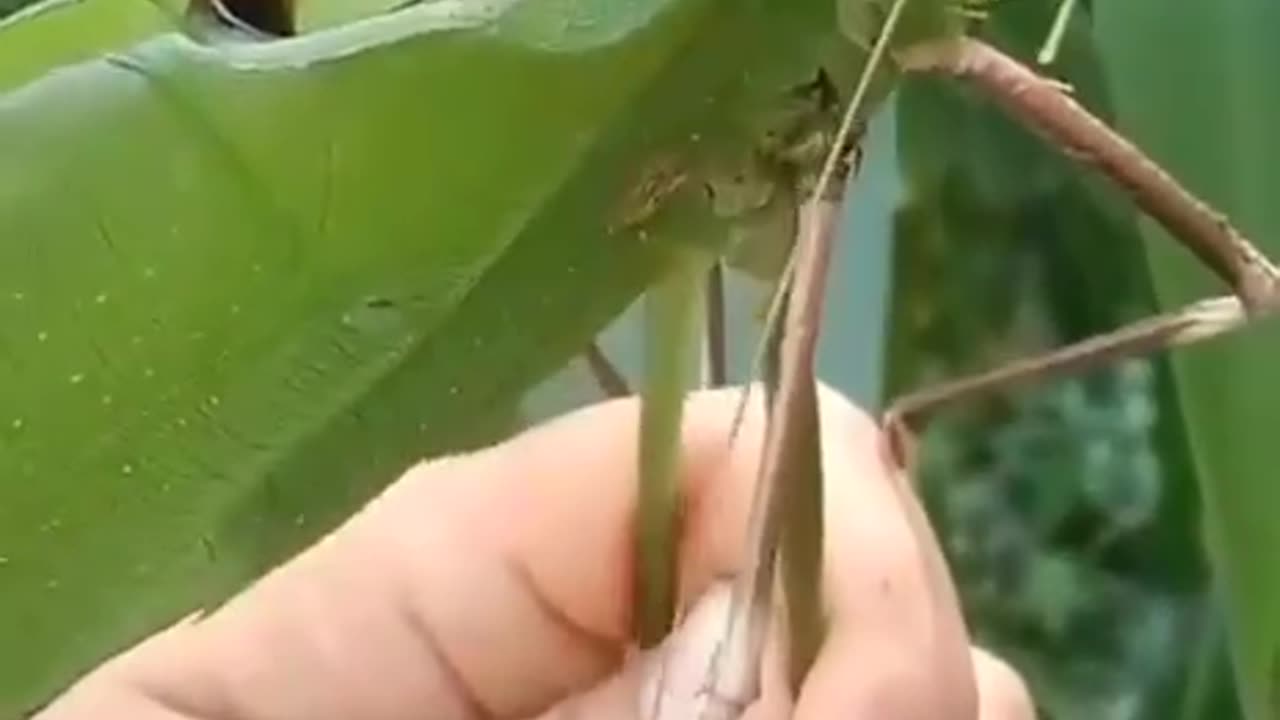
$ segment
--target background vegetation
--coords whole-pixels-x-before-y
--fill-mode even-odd
[[[1132,361],[1077,379],[1003,393],[954,409],[932,423],[922,450],[921,488],[949,555],[976,638],[1009,658],[1025,674],[1047,718],[1227,718],[1240,716],[1228,658],[1228,628],[1259,627],[1259,612],[1240,600],[1241,587],[1265,607],[1272,576],[1266,557],[1241,560],[1240,543],[1265,543],[1268,534],[1212,542],[1237,578],[1235,594],[1215,592],[1202,526],[1206,483],[1231,482],[1238,490],[1209,507],[1254,528],[1241,503],[1269,512],[1267,434],[1266,387],[1274,387],[1275,329],[1263,329],[1252,338],[1172,364],[1166,358]],[[873,409],[899,392],[1115,327],[1208,286],[1194,277],[1115,193],[965,89],[936,80],[911,80],[901,87],[872,128],[869,165],[853,189],[822,359],[822,375]],[[1275,51],[1262,28],[1280,27],[1280,11],[1264,0],[1238,0],[1191,8],[1138,0],[1079,2],[1050,73],[1070,83],[1081,102],[1126,129],[1259,238],[1280,237],[1280,223],[1266,196],[1280,163],[1271,129],[1280,125],[1280,91],[1266,86]],[[244,523],[186,539],[182,558],[221,552],[223,542],[289,548],[302,541],[292,526],[328,523],[362,490],[266,483],[232,496],[256,509]],[[0,669],[16,672],[0,684],[0,713],[38,701],[69,661],[53,652],[31,673],[16,673],[21,616],[55,589],[6,557],[31,538],[0,528]],[[426,451],[475,443],[596,397],[581,360],[572,362],[523,398],[516,397],[454,437],[437,437]],[[1057,0],[1002,0],[992,4],[982,35],[1031,63],[1060,8]],[[370,343],[389,343],[403,327],[427,317],[381,295],[347,308]],[[736,374],[742,376],[763,288],[737,276],[730,287]],[[357,416],[335,428],[365,453],[344,464],[391,468],[408,447],[380,447],[383,424]],[[0,441],[0,507],[39,508],[18,489],[21,452],[14,425]],[[612,324],[602,342],[626,371],[639,373],[640,343],[633,309]],[[77,658],[102,653],[110,642],[84,628],[65,628],[56,617],[35,629],[40,642],[67,644]],[[429,381],[396,388],[445,418],[463,403],[480,403],[465,387],[431,388]],[[355,3],[328,2],[310,12],[317,27],[373,12]],[[42,262],[38,255],[1,251],[0,291],[21,265]],[[0,48],[0,77],[29,80],[39,74]],[[209,585],[224,588],[266,556],[251,554]],[[118,597],[165,606],[146,593],[148,568]],[[65,556],[57,582],[100,582]],[[626,287],[592,313],[600,323],[627,304]],[[452,367],[467,360],[441,349],[425,361]],[[0,215],[5,236],[23,230],[22,215]],[[496,331],[486,337],[499,347],[518,348],[521,339]],[[135,634],[153,613],[114,619]],[[53,541],[60,512],[43,520],[38,531]],[[190,512],[190,506],[156,501],[155,512]],[[195,74],[186,80],[218,90],[219,79]],[[15,340],[0,329],[0,358]],[[530,368],[523,379],[539,378],[555,368]],[[0,386],[13,390],[23,377],[13,372]],[[314,498],[316,491],[343,495],[342,502]],[[647,277],[637,270],[628,287],[641,288]],[[118,171],[133,160],[105,157]],[[489,67],[494,78],[518,65]],[[0,45],[22,33],[6,27]],[[55,62],[30,60],[41,71]],[[607,292],[587,283],[580,292]],[[7,0],[0,13],[23,3]]]

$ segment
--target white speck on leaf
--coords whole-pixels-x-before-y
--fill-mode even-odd
[[[68,379],[70,383],[74,385],[79,384],[85,379],[84,373],[73,373]]]
[[[121,468],[121,473],[127,476],[133,474],[134,470],[133,465],[126,463]]]
[[[105,304],[108,298],[108,293],[100,293],[95,296],[94,300],[96,304]]]
[[[38,342],[44,342],[48,339],[49,335],[47,331],[42,330],[37,333],[36,338]]]
[[[25,423],[24,419],[19,417],[12,420],[10,424],[14,430],[20,430],[24,427]]]

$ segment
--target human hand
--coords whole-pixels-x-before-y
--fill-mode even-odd
[[[494,448],[418,465],[341,528],[207,617],[187,619],[99,667],[36,718],[43,720],[289,720],[437,718],[636,718],[641,686],[653,686],[660,662],[666,662],[673,688],[698,686],[708,649],[705,629],[725,602],[720,580],[742,565],[751,492],[763,437],[762,412],[754,407],[732,449],[725,441],[738,391],[695,393],[686,406],[681,472],[685,506],[680,569],[684,603],[696,608],[665,648],[643,657],[629,654],[638,401],[611,401],[556,419]],[[914,720],[935,719],[1025,720],[1035,717],[1022,682],[1007,666],[979,649],[971,649],[940,553],[911,490],[882,463],[878,428],[845,400],[825,389],[821,394],[826,519],[824,597],[830,618],[828,638],[797,699],[787,698],[776,642],[766,660],[763,697],[746,714],[750,718]]]

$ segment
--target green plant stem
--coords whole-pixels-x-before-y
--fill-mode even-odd
[[[705,254],[694,250],[678,250],[666,275],[649,290],[645,298],[645,371],[639,445],[639,479],[636,587],[636,635],[641,648],[656,646],[672,629],[676,606],[680,504],[678,481],[681,422],[685,393],[696,384],[707,261]]]
[[[1056,59],[1061,47],[1062,42],[1077,4],[1076,0],[1061,0],[1049,33],[1042,47],[1037,56],[1037,62],[1042,65],[1052,64]]]

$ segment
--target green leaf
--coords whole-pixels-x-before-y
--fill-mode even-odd
[[[935,41],[959,35],[964,29],[964,0],[908,0],[891,45],[894,50],[920,43]],[[838,24],[842,33],[864,49],[870,49],[889,15],[895,0],[836,0]]]
[[[309,32],[322,28],[338,26],[355,20],[389,12],[401,6],[411,4],[403,0],[304,0],[296,6],[298,24],[301,32]]]
[[[28,82],[57,67],[94,58],[104,52],[115,50],[174,27],[183,6],[182,0],[43,0],[0,20],[0,89],[6,90]]]
[[[623,4],[602,0],[528,0],[517,5],[439,1],[301,38],[210,47],[173,33],[107,56],[34,74],[29,45],[0,44],[0,65],[37,79],[0,96],[0,521],[0,647],[23,649],[0,654],[0,716],[18,715],[106,655],[197,606],[212,604],[344,518],[415,459],[487,442],[513,429],[523,391],[562,365],[641,291],[666,262],[673,240],[620,220],[657,159],[697,166],[704,152],[746,152],[754,118],[794,84],[811,80],[833,21],[826,0],[653,0]],[[99,51],[88,22],[102,7],[92,0],[65,9],[51,36],[75,28]],[[39,40],[38,25],[3,29]]]
[[[1280,205],[1275,200],[1275,188],[1280,186],[1280,87],[1273,74],[1280,58],[1273,31],[1280,26],[1280,5],[1262,0],[1221,0],[1211,3],[1169,3],[1156,0],[1096,3],[1097,32],[1115,92],[1121,128],[1193,190],[1232,218],[1233,222],[1274,257],[1280,253]],[[1280,503],[1280,489],[1275,482],[1275,431],[1280,415],[1276,392],[1280,334],[1272,322],[1205,347],[1179,353],[1173,366],[1188,433],[1203,487],[1208,547],[1224,592],[1237,676],[1247,716],[1253,720],[1280,717],[1280,569],[1273,554],[1280,545],[1280,526],[1274,514]],[[1159,230],[1148,223],[1148,255],[1160,300],[1168,306],[1221,289]]]

